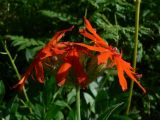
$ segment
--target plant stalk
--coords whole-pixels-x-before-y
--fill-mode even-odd
[[[138,41],[139,24],[139,22],[140,8],[141,0],[137,0],[135,1],[136,5],[136,9],[135,20],[135,28],[134,43],[134,50],[133,63],[134,73],[136,69],[137,55]],[[134,81],[131,81],[129,94],[127,107],[126,112],[127,115],[129,113],[131,104],[133,91]]]
[[[76,106],[77,112],[76,110],[77,114],[77,120],[81,120],[81,116],[80,105],[80,86],[77,86],[76,89]]]
[[[14,60],[11,55],[7,47],[6,43],[4,44],[3,45],[5,50],[10,60],[14,70],[18,79],[20,80],[21,77],[15,64]],[[26,90],[24,86],[23,88],[23,93],[25,98],[28,104],[29,103],[30,103],[28,96],[26,92]],[[33,113],[33,112],[31,108],[29,106],[29,110],[32,115]]]

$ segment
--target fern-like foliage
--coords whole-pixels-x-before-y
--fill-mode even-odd
[[[43,10],[39,11],[40,14],[46,17],[54,19],[52,18],[55,18],[61,21],[70,23],[71,24],[79,24],[83,21],[79,19],[79,20],[75,17],[74,17],[68,13],[64,12],[57,12],[49,10]]]
[[[25,38],[22,36],[7,35],[6,37],[10,39],[12,42],[11,44],[15,47],[17,47],[17,51],[20,51],[25,50],[25,55],[28,62],[30,59],[33,59],[33,57],[36,53],[38,51],[44,46],[44,42],[40,41],[42,40],[38,40],[31,38]]]

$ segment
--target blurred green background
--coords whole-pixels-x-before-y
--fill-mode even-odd
[[[26,89],[31,103],[26,102],[22,94],[10,88],[19,81],[18,80],[9,58],[4,49],[4,44],[6,44],[15,62],[20,74],[23,74],[28,66],[32,61],[37,51],[41,49],[57,31],[67,28],[75,24],[75,29],[71,32],[66,34],[65,40],[82,42],[86,40],[82,36],[78,34],[78,29],[84,26],[83,20],[83,16],[87,16],[99,35],[111,45],[114,46],[123,51],[123,56],[125,60],[132,62],[134,38],[135,10],[135,4],[133,0],[0,0],[0,79],[0,118],[3,120],[31,120],[75,120],[75,90],[70,86],[66,85],[60,88],[57,86],[54,76],[50,74],[50,70],[45,72],[46,80],[44,85],[41,85],[35,81],[30,80],[26,85]],[[81,108],[82,120],[160,120],[160,114],[160,45],[160,0],[142,0],[141,5],[139,39],[137,65],[137,72],[142,74],[141,83],[146,89],[147,93],[144,95],[141,90],[135,84],[130,114],[125,116],[126,105],[128,96],[128,91],[124,92],[120,88],[115,70],[108,70],[97,79],[89,85],[88,89],[81,89]],[[29,106],[32,110],[33,114],[29,113]]]

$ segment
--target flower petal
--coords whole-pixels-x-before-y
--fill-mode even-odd
[[[57,32],[52,38],[45,46],[45,47],[40,50],[36,56],[36,58],[42,59],[41,60],[46,58],[47,57],[53,56],[57,54],[55,53],[58,53],[58,51],[56,47],[57,42],[64,36],[65,32],[70,31],[75,27],[73,26],[69,28],[61,31]],[[61,55],[61,53],[64,51],[59,51]]]
[[[66,77],[68,73],[70,68],[71,68],[72,65],[71,64],[66,62],[67,63],[63,63],[59,69],[57,73],[56,78],[57,81],[59,86],[65,85],[64,84],[66,80]]]
[[[44,83],[44,73],[43,66],[41,61],[40,61],[36,63],[34,67],[35,69],[36,76],[37,80],[41,83]]]
[[[76,76],[78,84],[79,84],[83,87],[87,87],[86,86],[88,82],[88,79],[86,73],[85,74],[84,69],[81,63],[80,64],[80,59],[81,55],[80,57],[82,49],[78,49],[80,48],[75,46],[74,48],[69,51],[68,52],[67,56],[65,60],[66,61],[70,63],[71,65],[72,63],[72,66],[75,71]]]
[[[19,82],[11,88],[14,89],[16,89],[20,91],[21,91],[24,85],[26,80],[27,80],[28,77],[27,76],[23,76]]]
[[[57,42],[62,38],[65,33],[65,32],[70,31],[75,27],[73,26],[69,28],[61,31],[57,32],[53,37],[48,43],[49,44],[44,45],[46,46],[40,50],[31,64],[27,70],[22,78],[17,84],[12,87],[14,88],[19,87],[23,88],[22,87],[25,83],[26,79],[27,80],[31,73],[34,67],[36,75],[37,79],[40,83],[43,83],[44,81],[44,75],[43,66],[41,62],[44,60],[42,59],[44,59],[51,56],[55,56],[61,54],[62,54],[66,51],[61,50],[57,47],[56,46]],[[61,72],[62,69],[61,68],[59,72]]]
[[[96,31],[92,26],[89,21],[89,20],[86,19],[86,17],[84,17],[85,27],[86,25],[87,30],[93,34],[98,36],[98,37],[100,36],[96,34]],[[101,39],[101,38],[100,37],[100,39]]]
[[[84,73],[84,69],[82,65],[79,61],[80,60],[75,60],[74,63],[73,67],[74,67],[77,78],[77,82],[83,87],[87,87],[86,86],[88,82],[88,78],[85,72]]]
[[[125,76],[121,74],[123,74],[125,73],[122,73],[125,72],[128,76],[129,77],[133,80],[133,81],[137,83],[138,86],[142,89],[145,94],[146,92],[146,91],[142,85],[138,82],[134,75],[135,74],[132,70],[134,69],[129,65],[131,64],[123,60],[120,56],[116,56],[115,58],[118,72],[121,72],[119,73],[120,75],[121,73],[120,77],[118,78],[125,79],[123,77]],[[122,72],[120,71],[124,71]]]
[[[73,26],[70,27],[70,28],[57,32],[52,38],[48,44],[49,45],[55,45],[63,36],[66,32],[71,31],[73,31],[71,30],[75,27]]]
[[[78,45],[84,48],[88,48],[86,49],[93,51],[102,52],[106,51],[106,49],[102,47],[100,47],[92,46],[81,43],[75,43],[73,44]]]
[[[124,76],[124,72],[122,67],[119,63],[117,66],[118,74],[119,82],[123,91],[127,90],[127,82]]]
[[[108,51],[109,52],[103,52],[101,53],[97,56],[98,60],[98,65],[101,64],[106,64],[109,58],[111,59],[112,57],[112,52]]]
[[[97,41],[95,37],[91,34],[86,31],[87,30],[81,29],[79,30],[80,34],[81,34],[87,38],[93,40],[91,41],[96,42]]]
[[[136,82],[138,86],[142,89],[145,94],[146,92],[146,91],[144,87],[139,83],[133,74],[133,72],[131,70],[127,69],[124,70],[128,76],[129,77],[135,82]]]
[[[34,62],[35,63],[34,61],[28,68],[23,76],[16,85],[15,85],[11,88],[16,89],[17,88],[18,89],[22,89],[26,81],[30,75],[33,70],[34,66]]]
[[[92,33],[96,40],[96,43],[94,44],[100,45],[104,47],[108,47],[108,44],[97,34],[95,29],[93,29],[93,28],[89,21],[84,17],[85,27],[86,25],[87,30],[91,33]],[[93,40],[92,38],[91,40]],[[87,35],[87,34],[86,33],[86,35]],[[88,37],[89,37],[89,36],[88,35]],[[90,36],[90,38],[91,38],[91,37]],[[94,42],[95,42],[95,41],[94,40]]]

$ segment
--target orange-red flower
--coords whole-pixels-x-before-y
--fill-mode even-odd
[[[88,77],[85,71],[83,64],[84,61],[81,61],[82,57],[85,55],[92,56],[91,51],[95,51],[99,52],[104,51],[104,49],[99,47],[90,46],[82,43],[65,42],[61,43],[62,44],[66,45],[65,50],[66,52],[62,55],[63,63],[60,67],[57,73],[56,78],[58,85],[62,86],[65,82],[67,77],[68,72],[72,69],[73,69],[72,74],[76,76],[76,83],[77,83],[83,87],[86,87],[89,82]]]
[[[37,79],[40,83],[44,83],[44,75],[43,60],[47,58],[53,57],[57,57],[59,62],[60,61],[61,61],[61,65],[60,65],[57,73],[56,74],[56,79],[58,83],[58,85],[62,86],[65,82],[67,78],[67,76],[70,70],[73,72],[76,79],[75,82],[83,87],[87,87],[86,86],[89,82],[87,74],[84,68],[83,60],[82,59],[84,55],[86,55],[92,57],[93,54],[91,53],[92,51],[100,53],[97,56],[98,65],[101,64],[106,64],[110,64],[110,66],[116,66],[118,73],[119,82],[124,92],[127,88],[127,82],[124,76],[124,72],[125,73],[134,81],[139,85],[144,92],[146,92],[145,90],[137,80],[135,76],[136,74],[133,70],[133,69],[129,63],[122,59],[122,54],[119,53],[117,49],[110,46],[97,34],[95,28],[94,30],[90,23],[86,18],[84,18],[86,29],[80,29],[80,33],[84,36],[90,39],[94,42],[94,46],[87,45],[87,44],[72,42],[59,42],[59,41],[67,31],[71,31],[74,27],[57,32],[46,46],[40,50],[33,61],[24,74],[19,82],[13,88],[18,87],[22,88],[22,87],[28,78],[31,74],[33,70],[35,71],[35,75]],[[108,63],[108,59],[110,62]]]
[[[64,53],[65,51],[62,49],[60,49],[58,48],[62,46],[57,42],[64,36],[65,32],[70,31],[74,28],[72,26],[71,28],[60,31],[55,34],[48,44],[46,44],[46,46],[40,50],[33,61],[28,68],[25,73],[22,77],[21,80],[12,88],[22,88],[22,87],[25,83],[28,78],[31,74],[34,69],[35,71],[36,77],[39,82],[42,83],[44,82],[44,72],[43,68],[42,61],[43,60],[48,57],[52,56],[56,56]]]
[[[112,65],[115,65],[118,71],[118,74],[119,82],[123,91],[125,91],[127,88],[127,82],[124,76],[124,74],[125,72],[128,76],[129,77],[135,82],[136,82],[143,91],[146,92],[146,91],[137,80],[135,76],[136,73],[133,70],[133,69],[129,63],[122,59],[122,55],[118,52],[116,48],[112,48],[114,47],[108,45],[96,32],[96,31],[92,26],[89,21],[85,18],[84,17],[84,21],[85,23],[86,29],[81,29],[79,30],[80,34],[81,34],[86,37],[93,41],[95,45],[96,46],[105,48],[105,50],[99,54],[97,58],[98,58],[98,64],[107,64],[107,61],[110,60]]]
[[[64,58],[64,62],[60,67],[59,71],[57,73],[56,80],[57,80],[59,85],[63,85],[65,81],[68,71],[69,73],[70,68],[74,68],[73,69],[75,73],[76,78],[78,83],[79,84],[83,87],[85,87],[87,85],[88,79],[83,67],[82,63],[80,63],[80,56],[81,58],[80,52],[77,48],[77,46],[74,46],[74,48],[72,48],[66,53]]]
[[[63,36],[65,32],[70,31],[74,28],[72,26],[71,28],[61,31],[57,32],[48,44],[44,45],[46,46],[40,50],[33,61],[28,68],[25,73],[22,77],[20,81],[14,87],[14,88],[18,87],[22,88],[25,82],[31,74],[33,70],[35,71],[35,75],[37,79],[40,83],[43,83],[44,81],[44,75],[43,64],[43,60],[50,57],[57,56],[57,58],[60,58],[60,60],[58,60],[63,62],[60,66],[56,75],[56,79],[58,83],[60,86],[64,84],[66,80],[67,75],[70,69],[73,68],[75,73],[76,78],[78,79],[75,81],[83,87],[87,87],[86,86],[88,82],[89,81],[86,73],[83,67],[83,63],[80,60],[83,54],[91,55],[90,52],[91,51],[98,51],[96,52],[104,51],[104,48],[94,46],[90,46],[82,43],[70,42],[59,42],[59,41]]]

